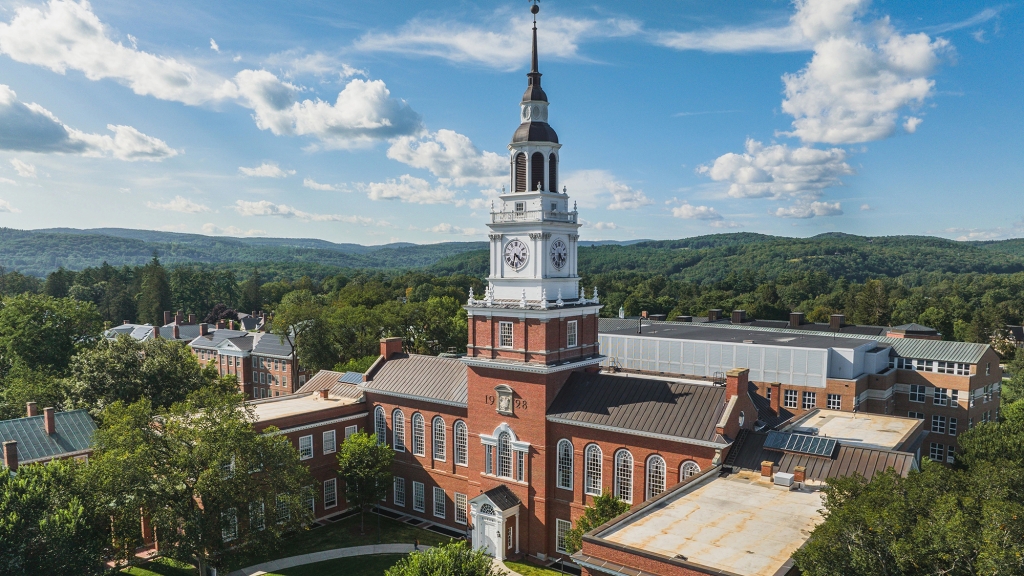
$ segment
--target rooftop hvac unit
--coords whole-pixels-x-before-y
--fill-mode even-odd
[[[777,472],[774,476],[774,484],[778,486],[791,487],[794,481],[794,475],[791,473]]]

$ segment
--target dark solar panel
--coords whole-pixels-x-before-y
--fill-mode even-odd
[[[363,384],[363,374],[358,372],[346,372],[338,378],[338,382],[348,383],[355,384]]]
[[[793,452],[818,456],[831,457],[835,450],[837,443],[835,439],[792,433],[770,431],[764,444],[765,448],[789,452]]]

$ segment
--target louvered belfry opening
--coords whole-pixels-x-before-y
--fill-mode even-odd
[[[526,157],[524,153],[518,153],[515,158],[514,164],[515,182],[514,192],[527,192],[527,180],[526,176],[527,170],[526,163]]]
[[[531,157],[531,170],[530,191],[534,191],[544,188],[544,173],[545,163],[543,154],[539,152],[534,152]]]
[[[554,192],[558,192],[557,179],[557,156],[552,152],[549,156],[549,191]]]

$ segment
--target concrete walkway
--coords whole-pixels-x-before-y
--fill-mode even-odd
[[[398,544],[389,544],[369,545],[336,549],[305,554],[271,561],[259,564],[229,573],[228,576],[259,576],[302,565],[355,556],[386,554],[408,554],[414,551],[414,544]],[[509,576],[521,576],[507,568],[502,563],[495,559],[495,564],[509,573]],[[429,546],[420,546],[421,550],[429,549]]]

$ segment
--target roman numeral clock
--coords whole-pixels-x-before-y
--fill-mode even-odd
[[[527,264],[529,257],[529,249],[523,242],[518,239],[514,239],[506,244],[504,252],[504,259],[506,264],[513,269],[517,270],[521,269]]]

